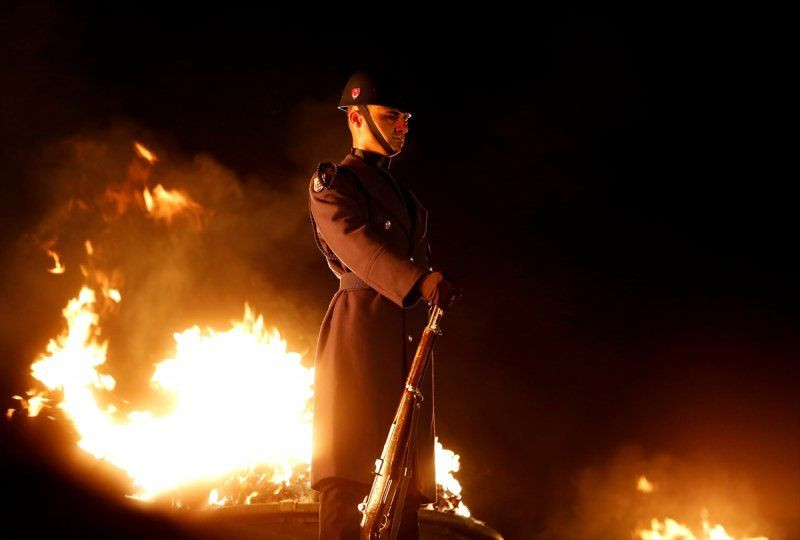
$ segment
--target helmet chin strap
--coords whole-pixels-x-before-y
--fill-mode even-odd
[[[377,127],[373,120],[369,111],[366,105],[357,105],[358,109],[362,114],[372,134],[381,146],[387,153],[389,157],[395,156],[398,152],[394,150]]]

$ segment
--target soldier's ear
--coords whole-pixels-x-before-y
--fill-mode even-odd
[[[355,108],[351,106],[352,107],[348,107],[348,119],[349,123],[356,127],[361,127],[363,120],[359,112]]]

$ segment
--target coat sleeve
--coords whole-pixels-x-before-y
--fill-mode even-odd
[[[337,174],[329,186],[319,191],[314,190],[314,177],[309,187],[311,213],[321,234],[334,254],[360,278],[379,293],[401,307],[406,308],[413,306],[421,297],[414,287],[420,277],[427,273],[427,269],[392,251],[370,226],[364,209],[359,200],[355,180],[344,174]]]

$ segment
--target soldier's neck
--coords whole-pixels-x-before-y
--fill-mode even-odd
[[[390,157],[371,151],[358,148],[351,148],[350,153],[371,165],[388,171],[391,161]]]

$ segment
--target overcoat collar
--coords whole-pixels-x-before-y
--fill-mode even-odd
[[[391,157],[382,155],[377,153],[359,148],[351,148],[350,154],[354,155],[369,164],[385,171],[388,172],[391,162]]]
[[[394,180],[412,203],[412,207],[408,210],[413,213],[415,220],[413,226],[401,200],[390,183],[393,178],[388,171],[372,165],[351,153],[349,153],[340,164],[351,169],[372,198],[377,199],[395,218],[409,239],[411,247],[410,252],[413,252],[416,247],[425,236],[427,229],[428,211],[421,204],[414,194],[403,184]]]

